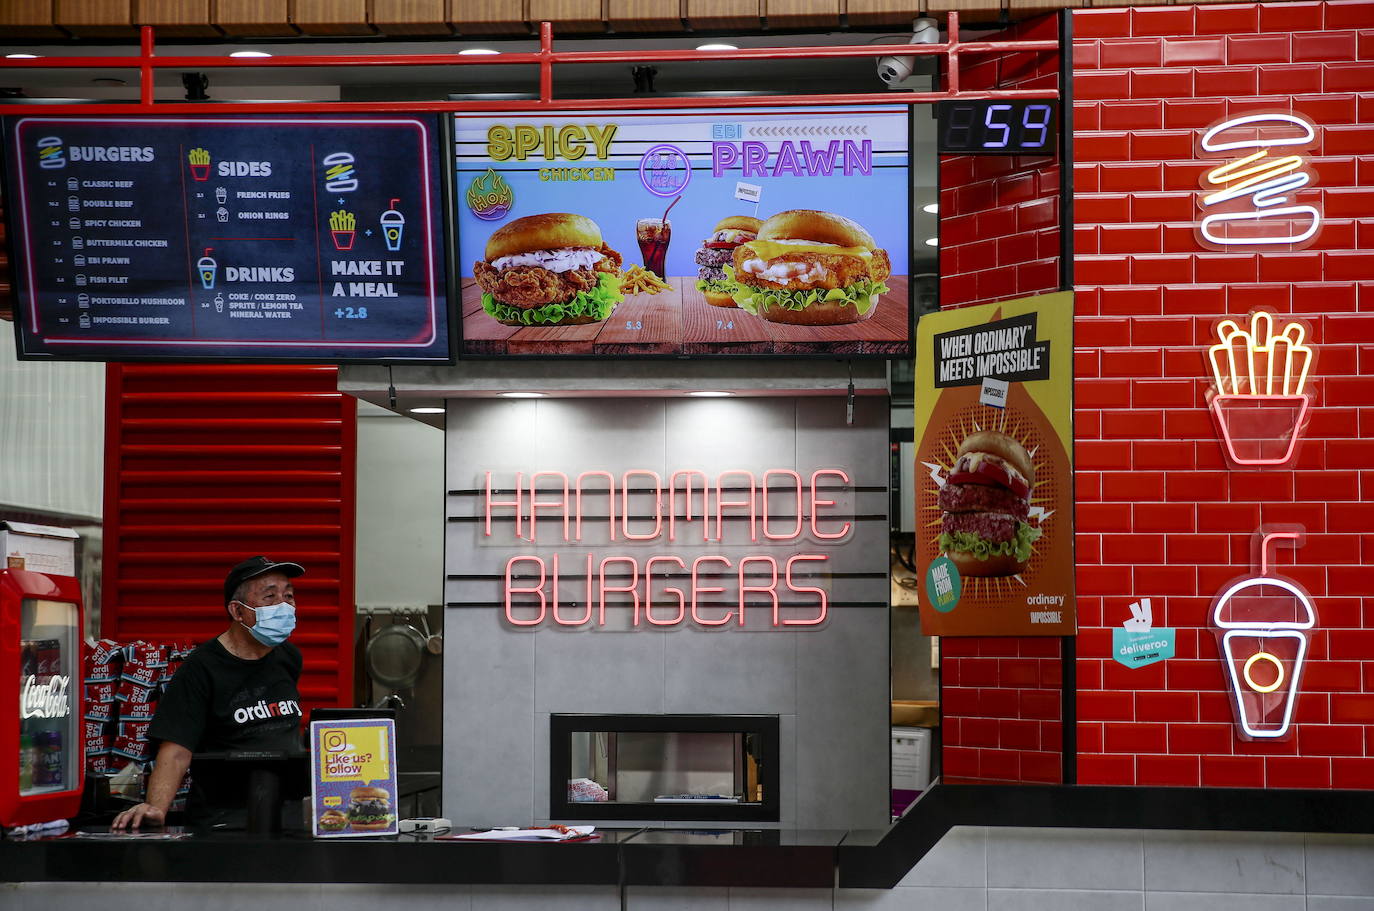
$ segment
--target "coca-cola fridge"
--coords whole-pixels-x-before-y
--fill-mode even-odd
[[[80,654],[83,625],[80,589],[76,578],[15,569],[0,569],[0,681],[9,681],[18,691],[7,700],[19,706],[17,721],[6,723],[0,714],[0,757],[11,757],[0,761],[0,824],[9,827],[72,817],[78,813],[84,780],[81,716]]]

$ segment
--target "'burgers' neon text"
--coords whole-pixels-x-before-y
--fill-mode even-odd
[[[511,488],[494,486],[491,472],[485,473],[483,536],[493,537],[493,522],[510,522],[514,539],[534,544],[577,543],[592,534],[648,551],[639,555],[515,555],[507,560],[503,576],[503,600],[507,620],[519,627],[537,626],[550,620],[560,626],[606,625],[607,609],[628,609],[632,626],[665,627],[691,621],[702,626],[745,625],[747,613],[764,609],[773,627],[816,626],[825,622],[829,606],[826,590],[806,581],[824,573],[828,555],[796,552],[797,544],[784,548],[789,554],[653,554],[652,541],[723,545],[728,529],[746,529],[750,542],[780,545],[807,537],[816,546],[828,546],[849,536],[853,523],[833,514],[838,504],[831,493],[851,484],[843,469],[822,468],[805,477],[792,469],[727,470],[710,479],[700,470],[679,470],[665,478],[653,470],[630,469],[617,476],[607,471],[586,471],[574,477],[558,470],[516,474]],[[569,594],[565,587],[570,576],[581,581]],[[787,600],[790,595],[804,595],[805,601]]]

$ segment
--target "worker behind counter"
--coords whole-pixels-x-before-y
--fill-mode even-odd
[[[301,565],[257,556],[234,565],[224,580],[223,594],[230,625],[222,634],[198,646],[175,674],[159,701],[148,734],[157,747],[156,762],[148,783],[146,801],[118,814],[111,829],[138,829],[141,823],[163,825],[176,791],[191,763],[193,753],[252,750],[299,750],[302,713],[298,685],[303,663],[300,650],[286,641],[296,624],[292,579],[305,571]],[[213,764],[211,776],[196,771],[188,811],[193,818],[208,819],[219,795],[241,791],[242,782],[214,780],[224,774],[223,764]]]

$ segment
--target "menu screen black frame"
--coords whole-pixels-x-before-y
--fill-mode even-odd
[[[451,229],[444,202],[451,194],[449,118],[428,114],[286,114],[162,115],[117,117],[44,115],[39,108],[34,114],[3,117],[6,234],[14,282],[16,352],[22,360],[452,364],[455,350],[448,263]]]

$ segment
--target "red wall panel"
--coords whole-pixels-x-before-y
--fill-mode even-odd
[[[1374,632],[1374,598],[1369,597],[1374,485],[1374,382],[1370,382],[1374,317],[1367,221],[1374,208],[1374,48],[1367,39],[1374,21],[1374,2],[1335,0],[1326,3],[1252,4],[1075,11],[1073,21],[1077,275],[1076,425],[1080,502],[1077,519],[1081,634],[1078,644],[1079,781],[1104,784],[1374,788]],[[1280,744],[1238,741],[1207,612],[1219,586],[1249,569],[1250,535],[1261,522],[1302,522],[1310,535],[1305,549],[1283,552],[1277,570],[1304,583],[1316,599],[1319,618],[1292,739]],[[1193,237],[1201,164],[1193,151],[1202,130],[1229,115],[1268,110],[1303,112],[1322,128],[1313,161],[1325,224],[1319,241],[1305,251],[1263,254],[1204,251]],[[1295,469],[1239,472],[1226,468],[1205,403],[1204,350],[1221,315],[1244,315],[1259,305],[1308,320],[1317,346],[1315,410]],[[1110,659],[1110,629],[1129,617],[1129,602],[1150,596],[1158,625],[1179,628],[1178,657],[1131,671]]]
[[[1058,639],[945,637],[941,642],[943,771],[945,781],[970,780],[1057,783],[1062,780],[1061,658]],[[1016,298],[1059,289],[1059,169],[1055,159],[1026,156],[942,156],[940,162],[941,305],[946,308]],[[1041,88],[1058,86],[1060,58],[1057,53],[1008,55],[962,71],[962,88]],[[1007,39],[1040,40],[1058,38],[1056,20],[1049,16],[1004,33]]]
[[[356,400],[336,391],[337,368],[330,366],[109,365],[107,372],[105,512],[101,635],[120,641],[144,639],[201,642],[221,632],[226,625],[221,586],[229,566],[255,553],[302,563],[308,572],[295,582],[298,595],[298,627],[291,637],[305,655],[300,691],[307,705],[352,704],[354,611],[353,591],[356,435]]]

